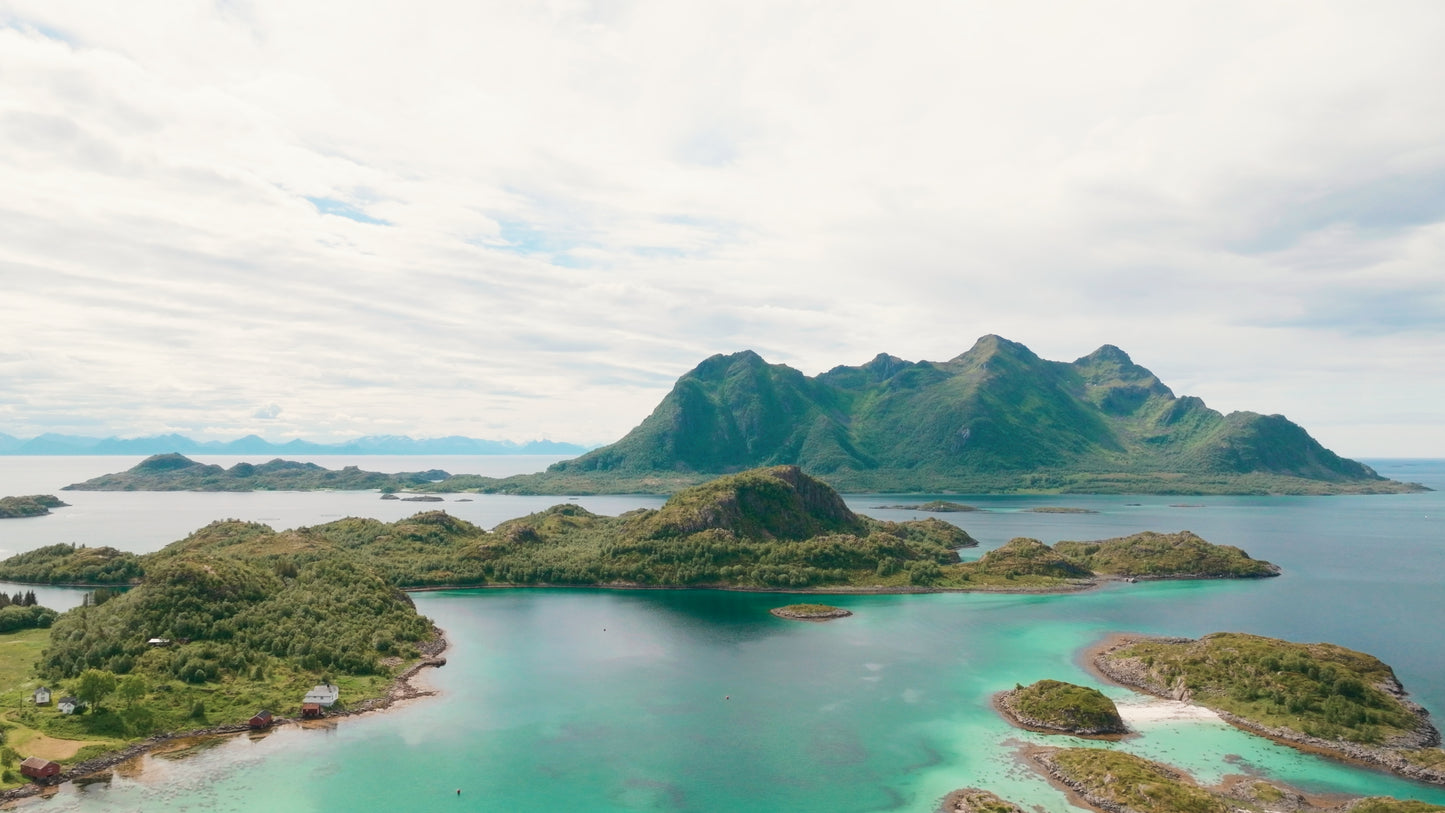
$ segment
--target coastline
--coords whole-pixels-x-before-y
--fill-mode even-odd
[[[89,777],[179,740],[234,736],[252,731],[248,723],[234,723],[181,732],[168,732],[157,734],[119,750],[103,754],[70,767],[45,784],[31,783],[0,792],[0,807],[9,809],[13,802],[43,794],[66,783]],[[328,714],[324,719],[333,720],[385,711],[402,702],[438,695],[439,691],[424,682],[423,669],[443,667],[447,661],[443,655],[451,647],[444,631],[434,626],[435,635],[419,647],[421,658],[395,677],[383,696],[362,701],[354,707]],[[276,717],[270,729],[289,724],[301,724],[300,719]]]
[[[1109,654],[1133,643],[1148,640],[1172,642],[1185,642],[1193,639],[1123,633],[1111,633],[1102,640],[1080,651],[1080,658],[1091,673],[1109,682],[1153,697],[1188,702],[1214,712],[1220,719],[1241,730],[1298,750],[1327,757],[1350,764],[1378,770],[1412,780],[1445,786],[1445,769],[1428,767],[1411,762],[1403,756],[1403,750],[1322,739],[1288,729],[1268,727],[1224,710],[1193,702],[1186,689],[1172,694],[1161,689],[1141,676],[1111,664],[1108,659]],[[1399,697],[1423,723],[1429,713],[1404,697]],[[1418,747],[1433,747],[1439,744],[1437,736],[1433,742],[1425,742]]]

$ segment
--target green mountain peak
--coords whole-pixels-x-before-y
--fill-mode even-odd
[[[763,466],[794,465],[840,489],[858,491],[1030,491],[1292,493],[1403,490],[1361,464],[1338,457],[1284,417],[1240,413],[1224,416],[1193,397],[1181,397],[1117,346],[1105,345],[1072,363],[1043,360],[1023,344],[986,334],[965,352],[945,362],[909,361],[882,352],[861,366],[838,366],[813,378],[748,351],[712,356],[681,377],[650,416],[618,442],[553,466],[547,476],[571,478],[620,480],[725,474]]]

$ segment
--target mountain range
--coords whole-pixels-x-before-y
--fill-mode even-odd
[[[963,493],[1064,491],[1102,493],[1351,493],[1414,490],[1419,487],[1384,479],[1366,465],[1338,456],[1283,416],[1247,412],[1219,413],[1194,396],[1181,397],[1116,346],[1108,345],[1072,362],[1045,361],[1021,344],[989,334],[952,360],[911,362],[885,353],[860,366],[840,366],[812,377],[748,351],[710,357],[682,377],[647,418],[618,442],[553,465],[545,473],[510,479],[501,490],[581,491],[602,482],[608,490],[667,490],[696,477],[772,465],[796,465],[843,491]]]
[[[188,454],[303,455],[575,455],[586,451],[588,447],[575,444],[541,440],[519,443],[453,436],[423,439],[391,435],[367,436],[337,444],[326,444],[297,440],[276,444],[253,434],[231,441],[199,441],[177,434],[132,438],[105,437],[99,438],[48,433],[29,439],[22,439],[0,433],[0,455],[145,455],[175,453]]]

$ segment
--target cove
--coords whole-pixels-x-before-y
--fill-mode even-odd
[[[964,785],[983,785],[1022,803],[1069,810],[1065,797],[1014,762],[1015,742],[1078,742],[1021,732],[1002,722],[988,705],[992,692],[1047,676],[1099,686],[1075,661],[1074,653],[1110,629],[1198,634],[1199,625],[1180,630],[1170,609],[1188,604],[1214,612],[1270,585],[1259,583],[1163,583],[1060,596],[977,595],[849,596],[829,600],[856,613],[840,622],[806,624],[774,618],[766,612],[790,597],[747,593],[538,589],[458,591],[416,595],[419,607],[446,628],[454,643],[448,666],[430,675],[441,696],[322,730],[285,729],[261,740],[235,739],[179,762],[152,757],[140,776],[63,790],[44,810],[221,810],[336,811],[357,809],[671,811],[699,810],[932,811],[945,792]],[[1113,746],[1178,765],[1207,780],[1255,770],[1313,791],[1395,795],[1445,804],[1445,791],[1302,754],[1215,722],[1151,723],[1141,736]]]

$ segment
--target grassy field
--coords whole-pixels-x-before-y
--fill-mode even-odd
[[[303,696],[317,682],[314,674],[276,662],[262,679],[228,679],[194,685],[175,680],[152,683],[144,695],[126,702],[113,695],[85,714],[62,715],[53,701],[74,689],[73,681],[45,682],[53,691],[52,705],[38,707],[33,704],[33,691],[42,681],[35,676],[35,665],[49,641],[50,630],[30,630],[0,635],[0,728],[4,737],[4,751],[0,751],[0,790],[25,784],[18,770],[18,761],[33,755],[70,765],[136,742],[152,731],[184,731],[244,722],[263,707],[280,717],[298,717]],[[341,708],[384,695],[391,682],[390,674],[358,676],[338,675],[333,679],[341,691]],[[144,721],[141,734],[137,732],[137,720]]]
[[[0,635],[0,724],[4,737],[4,750],[0,752],[0,790],[26,783],[17,770],[19,761],[32,755],[63,762],[74,760],[78,754],[92,752],[94,746],[109,748],[118,744],[114,739],[103,737],[79,737],[54,734],[47,732],[44,717],[60,716],[54,705],[37,709],[33,704],[33,690],[41,683],[34,675],[35,665],[49,641],[50,630],[46,629],[32,629]],[[53,699],[58,699],[61,693],[56,691]]]

